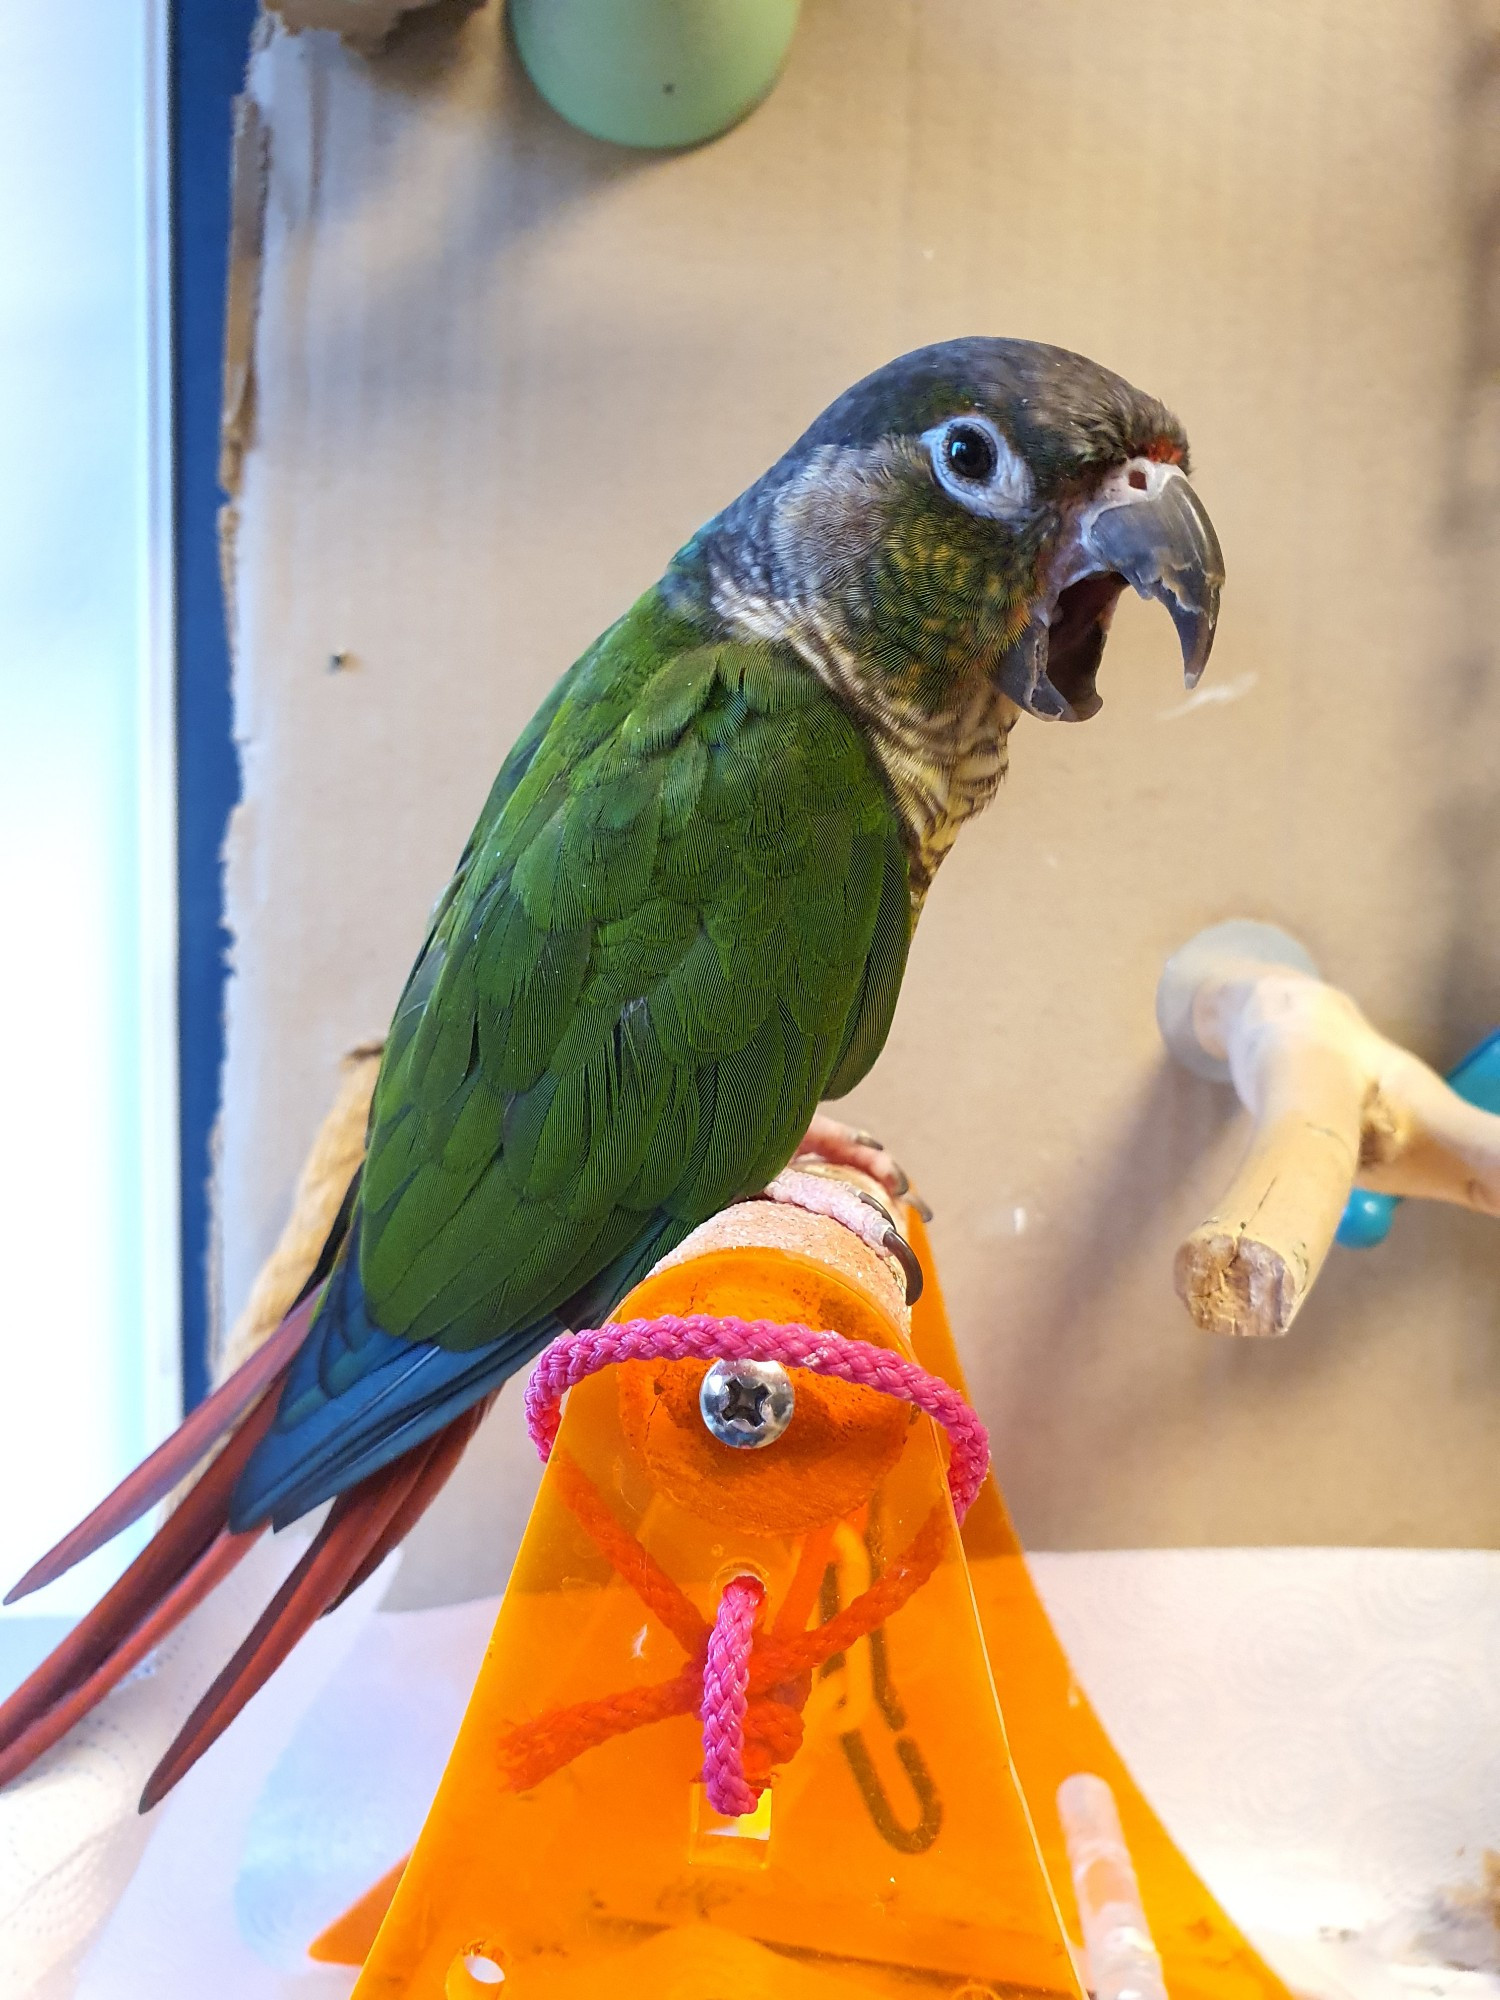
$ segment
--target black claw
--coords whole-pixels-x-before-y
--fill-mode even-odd
[[[931,1206],[925,1199],[915,1192],[909,1192],[907,1197],[911,1205],[917,1212],[924,1224],[930,1224],[934,1218],[934,1212]]]
[[[860,1200],[882,1217],[888,1226],[894,1228],[894,1218],[886,1205],[878,1196],[863,1188],[856,1188],[856,1192]]]
[[[906,1302],[909,1308],[920,1298],[924,1285],[924,1276],[920,1262],[911,1246],[892,1223],[885,1232],[884,1247],[902,1267],[906,1286]]]
[[[892,1159],[890,1163],[893,1183],[891,1191],[895,1198],[906,1199],[910,1194],[910,1179],[900,1163]],[[849,1135],[851,1143],[878,1153],[886,1154],[886,1149],[878,1138],[863,1129],[851,1129]]]
[[[884,1219],[886,1226],[881,1245],[901,1266],[905,1280],[907,1306],[914,1305],[921,1295],[924,1285],[924,1275],[920,1261],[911,1246],[899,1230],[886,1205],[866,1189],[856,1189],[860,1199]]]

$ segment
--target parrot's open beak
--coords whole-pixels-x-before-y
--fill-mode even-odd
[[[1050,719],[1085,720],[1103,705],[1094,683],[1117,598],[1126,585],[1167,605],[1179,633],[1186,685],[1194,688],[1203,673],[1213,644],[1224,574],[1222,551],[1207,512],[1180,467],[1138,457],[1119,467],[1071,517],[1048,566],[1046,595],[1000,663],[997,676],[1001,689],[1027,711]]]

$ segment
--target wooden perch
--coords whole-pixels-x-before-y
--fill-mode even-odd
[[[1463,1101],[1429,1066],[1373,1029],[1350,997],[1322,982],[1295,941],[1266,925],[1233,922],[1202,933],[1168,962],[1158,992],[1158,1017],[1169,1048],[1192,1069],[1231,1081],[1254,1122],[1249,1150],[1222,1201],[1176,1252],[1174,1275],[1178,1291],[1196,1324],[1210,1331],[1248,1335],[1284,1335],[1315,1281],[1341,1221],[1353,1184],[1401,1197],[1436,1198],[1500,1217],[1500,1118]]]

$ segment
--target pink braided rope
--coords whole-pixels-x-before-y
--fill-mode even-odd
[[[703,1763],[701,1775],[708,1799],[715,1811],[727,1817],[740,1817],[755,1810],[759,1792],[747,1782],[744,1763],[745,1735],[753,1628],[765,1593],[758,1579],[747,1575],[733,1578],[726,1584],[708,1642],[700,1714],[703,1725]]]
[[[989,1455],[987,1430],[963,1397],[947,1383],[887,1349],[800,1325],[696,1315],[633,1321],[561,1335],[541,1353],[524,1395],[528,1431],[543,1461],[549,1457],[558,1432],[561,1395],[587,1377],[614,1363],[651,1359],[768,1360],[838,1378],[914,1404],[945,1428],[951,1443],[948,1481],[956,1516],[961,1522],[988,1472]]]
[[[697,1315],[665,1316],[565,1334],[554,1341],[540,1355],[524,1395],[528,1431],[543,1461],[549,1458],[558,1433],[563,1393],[603,1368],[625,1361],[661,1359],[768,1360],[838,1378],[914,1404],[943,1426],[951,1443],[948,1482],[956,1517],[961,1522],[988,1472],[989,1453],[986,1429],[962,1396],[947,1383],[887,1349],[798,1325]],[[703,1725],[703,1780],[711,1806],[726,1817],[752,1812],[761,1789],[750,1785],[744,1772],[745,1727],[754,1623],[765,1592],[757,1579],[742,1575],[726,1585],[708,1642],[700,1715]]]

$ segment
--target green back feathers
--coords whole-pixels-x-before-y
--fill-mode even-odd
[[[733,1198],[766,1183],[789,1159],[820,1098],[852,1087],[886,1039],[909,939],[907,871],[896,817],[858,728],[805,668],[779,647],[705,644],[651,592],[561,682],[507,761],[443,902],[397,1012],[375,1097],[363,1189],[362,1274],[371,1313],[386,1330],[461,1348],[484,1342],[564,1302],[648,1230],[662,1230],[662,1249]]]

